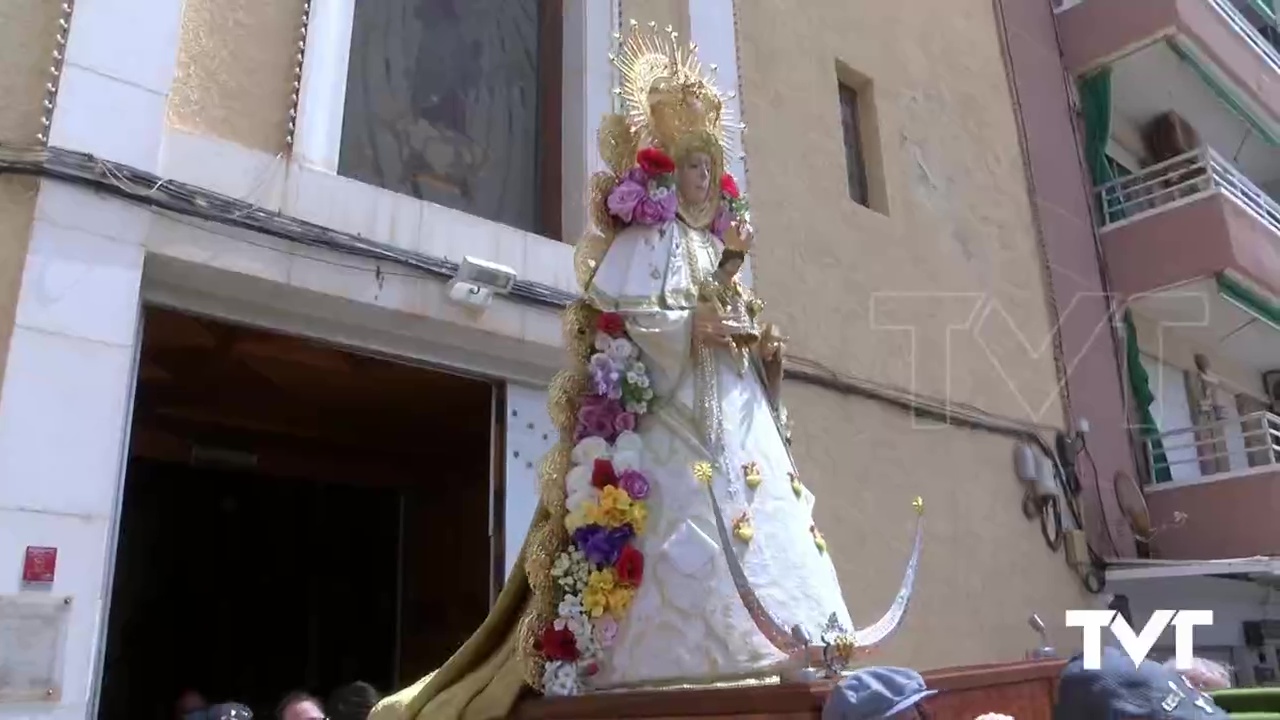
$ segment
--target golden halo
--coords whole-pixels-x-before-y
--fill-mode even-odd
[[[621,82],[614,92],[622,99],[628,123],[643,145],[655,145],[670,153],[681,138],[689,133],[704,132],[715,138],[724,157],[724,166],[736,150],[736,137],[745,127],[732,119],[732,109],[726,101],[736,96],[733,92],[721,93],[714,84],[715,65],[710,66],[711,74],[705,74],[698,58],[696,44],[681,45],[678,34],[669,26],[661,33],[652,22],[644,30],[632,19],[628,35],[610,59],[620,72]]]

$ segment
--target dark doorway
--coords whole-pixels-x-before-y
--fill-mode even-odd
[[[414,681],[446,659],[487,614],[493,559],[489,537],[493,388],[489,383],[351,353],[316,343],[158,309],[148,308],[117,548],[99,719],[173,718],[173,701],[183,689],[196,689],[211,702],[235,700],[267,718],[283,694],[300,689],[322,696],[341,684],[361,679],[386,692]]]

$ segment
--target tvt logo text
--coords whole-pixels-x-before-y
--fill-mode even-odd
[[[1082,628],[1083,640],[1082,660],[1085,669],[1099,669],[1101,662],[1102,629],[1108,626],[1136,667],[1146,658],[1165,629],[1172,624],[1174,628],[1175,665],[1178,670],[1187,670],[1191,668],[1194,654],[1194,626],[1213,625],[1213,610],[1157,610],[1153,612],[1140,633],[1136,633],[1125,618],[1113,610],[1068,610],[1065,614],[1065,626]]]

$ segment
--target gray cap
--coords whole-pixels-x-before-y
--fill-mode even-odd
[[[852,672],[834,688],[823,707],[822,720],[877,720],[888,717],[911,707],[937,692],[926,688],[923,678],[913,670],[897,667],[869,667]]]
[[[1099,669],[1094,670],[1084,669],[1082,656],[1075,656],[1062,671],[1059,684],[1058,697],[1052,720],[1218,720],[1229,716],[1214,703],[1211,697],[1191,687],[1180,674],[1152,661],[1144,660],[1136,666],[1125,653],[1113,646],[1102,647]]]

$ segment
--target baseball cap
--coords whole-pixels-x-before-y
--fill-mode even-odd
[[[923,679],[917,672],[906,668],[894,667],[868,667],[852,672],[838,683],[825,702],[822,713],[822,720],[875,720],[891,716],[915,705],[936,692],[927,688]]]
[[[1228,716],[1209,696],[1191,687],[1180,674],[1154,662],[1145,660],[1136,666],[1127,654],[1114,647],[1102,647],[1100,667],[1095,670],[1084,669],[1082,656],[1073,657],[1060,676],[1057,702],[1054,709],[1053,720],[1219,720]]]

